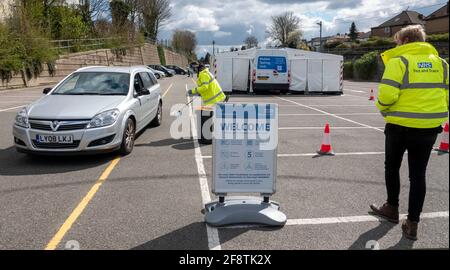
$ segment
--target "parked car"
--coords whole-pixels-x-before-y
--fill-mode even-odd
[[[154,69],[149,66],[146,67],[151,70],[157,79],[160,79],[165,77],[166,76],[164,72]]]
[[[87,152],[91,153],[117,151],[124,155],[131,153],[134,147],[135,135],[148,125],[159,126],[162,120],[162,102],[160,86],[155,77],[148,69],[141,67],[90,67],[77,70],[68,76],[53,88],[44,89],[45,96],[22,109],[16,116],[13,128],[13,134],[16,148],[19,152],[41,154],[74,154]]]
[[[174,70],[169,69],[161,65],[149,65],[150,68],[151,66],[151,68],[159,71],[164,72],[167,77],[171,77],[175,75],[176,74]]]
[[[177,73],[175,74],[185,75],[187,74],[187,70],[184,69],[174,65],[166,65],[165,67],[173,70]]]

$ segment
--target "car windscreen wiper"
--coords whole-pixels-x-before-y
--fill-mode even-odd
[[[103,95],[110,96],[125,96],[128,94],[124,93],[103,93],[99,95],[105,96]]]

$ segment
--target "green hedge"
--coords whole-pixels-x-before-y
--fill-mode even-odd
[[[358,78],[366,80],[372,79],[376,73],[377,69],[377,61],[378,51],[374,51],[363,55],[360,59],[356,60],[354,64],[354,70]]]
[[[346,61],[348,62],[344,62],[344,79],[352,79],[353,77],[353,62],[351,61]]]
[[[443,34],[436,34],[427,36],[427,41],[430,42],[444,42],[449,41],[449,34],[447,33]]]
[[[395,46],[396,44],[393,40],[392,38],[385,38],[373,37],[368,40],[369,41],[362,42],[360,43],[360,47],[378,47],[391,46]]]

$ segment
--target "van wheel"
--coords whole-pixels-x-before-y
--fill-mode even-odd
[[[160,100],[158,107],[157,113],[155,117],[152,121],[150,125],[153,127],[157,127],[161,125],[162,123],[162,103]]]
[[[119,151],[121,155],[127,155],[131,153],[134,147],[135,137],[135,126],[134,121],[130,118],[128,118],[125,127],[122,139],[122,143]]]

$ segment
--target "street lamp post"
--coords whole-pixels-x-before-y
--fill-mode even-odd
[[[322,50],[322,21],[321,21],[316,24],[320,26],[320,30],[319,43],[319,52],[323,51]]]
[[[213,47],[213,57],[215,54],[215,42],[213,39],[212,43]]]

